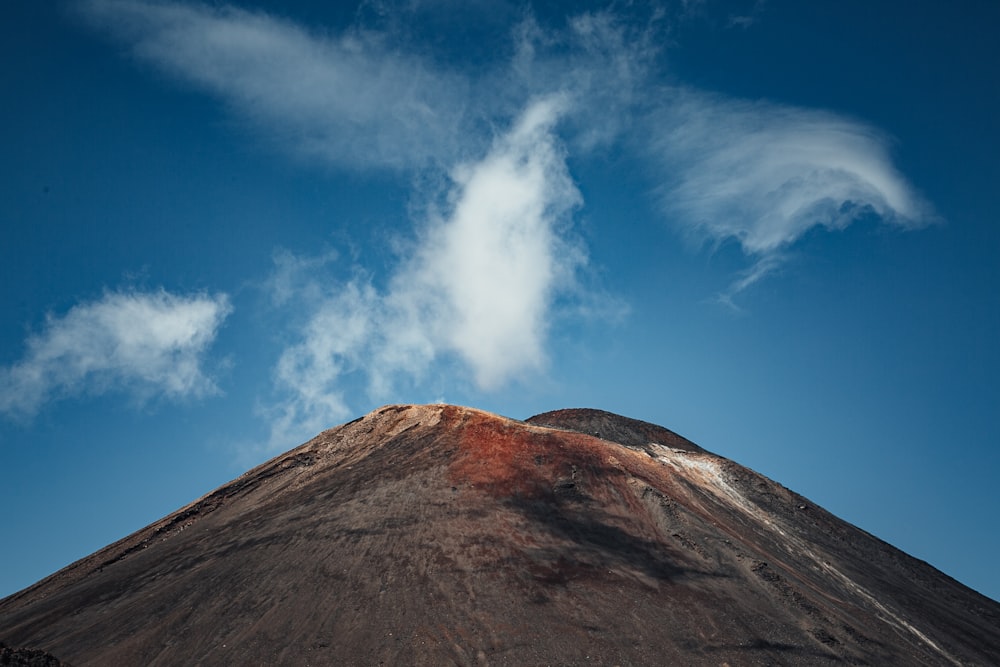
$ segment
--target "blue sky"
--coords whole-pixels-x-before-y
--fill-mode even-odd
[[[1000,139],[995,3],[744,2],[588,3],[457,2],[452,0],[210,3],[85,0],[11,5],[1,23],[0,180],[0,524],[16,546],[0,555],[0,595],[6,595],[162,516],[256,464],[383,403],[447,401],[521,418],[559,407],[597,407],[666,425],[710,450],[756,469],[994,599],[999,598],[996,477],[1000,464],[1000,271],[997,267]]]

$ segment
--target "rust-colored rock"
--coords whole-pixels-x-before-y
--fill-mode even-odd
[[[521,422],[464,407],[392,405],[325,432],[148,527],[0,602],[0,641],[45,650],[74,665],[465,665],[657,665],[848,664],[893,665],[1000,664],[1000,605],[815,506],[786,488],[659,427],[595,410],[556,411]]]

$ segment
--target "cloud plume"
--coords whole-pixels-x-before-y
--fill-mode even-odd
[[[544,361],[543,348],[548,310],[555,288],[566,285],[584,257],[559,234],[568,228],[568,216],[581,200],[551,131],[561,112],[561,98],[549,98],[530,105],[510,133],[499,139],[483,161],[455,168],[451,207],[445,216],[433,219],[417,255],[394,282],[394,299],[425,304],[414,317],[472,367],[477,385],[491,389],[523,371],[540,368]]]
[[[216,385],[202,370],[203,356],[231,309],[226,295],[180,296],[161,291],[152,293],[110,292],[99,300],[74,306],[63,316],[49,316],[42,331],[28,338],[24,359],[0,371],[0,412],[19,417],[31,417],[46,402],[62,395],[126,390],[143,399],[158,395],[173,399],[189,396],[200,396],[216,392]]]

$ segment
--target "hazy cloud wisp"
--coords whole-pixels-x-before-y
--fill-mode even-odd
[[[263,126],[282,146],[344,166],[403,168],[452,157],[461,128],[464,107],[469,98],[464,79],[428,65],[417,55],[395,53],[382,36],[354,29],[335,36],[313,34],[291,22],[229,6],[153,2],[146,0],[87,0],[82,5],[86,18],[130,43],[136,56],[223,99],[239,114]]]
[[[12,416],[31,417],[46,402],[62,395],[126,390],[143,399],[158,395],[173,399],[189,396],[200,396],[216,392],[216,385],[203,371],[202,358],[231,309],[227,295],[180,296],[160,291],[151,293],[111,292],[99,300],[74,306],[64,316],[49,316],[42,331],[28,338],[26,354],[22,360],[0,371],[0,411]]]
[[[350,411],[340,385],[344,374],[355,370],[359,355],[370,346],[376,332],[372,329],[380,318],[377,311],[379,304],[370,285],[351,283],[333,288],[312,303],[313,311],[301,333],[300,340],[284,349],[274,371],[275,385],[281,397],[278,402],[260,410],[262,416],[270,421],[270,430],[267,450],[281,449],[301,442],[349,415]],[[317,283],[309,281],[302,285],[310,291],[323,290]]]

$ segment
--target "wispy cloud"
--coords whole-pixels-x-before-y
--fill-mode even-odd
[[[515,50],[512,58],[498,74],[499,81],[489,87],[498,97],[495,107],[508,100],[519,110],[528,99],[559,93],[567,98],[564,128],[574,150],[583,154],[612,144],[632,128],[633,115],[643,103],[644,90],[649,83],[657,56],[661,54],[657,30],[662,18],[657,12],[634,17],[630,23],[609,10],[583,13],[568,18],[565,28],[557,30],[543,28],[530,16],[523,20],[513,32]]]
[[[283,449],[303,441],[349,415],[351,410],[343,395],[343,375],[357,369],[361,361],[360,357],[378,334],[375,327],[381,318],[380,305],[372,287],[352,282],[331,288],[311,304],[312,312],[297,342],[285,348],[274,371],[278,400],[261,409],[262,416],[270,421],[270,431],[266,450]],[[302,284],[311,289],[321,289],[314,281],[307,281]]]
[[[552,130],[562,111],[563,98],[540,99],[527,108],[510,131],[498,138],[483,159],[454,168],[445,208],[418,222],[419,238],[413,251],[399,266],[382,293],[361,277],[342,285],[325,286],[326,296],[316,301],[300,341],[285,350],[276,370],[277,385],[285,398],[272,412],[271,447],[283,447],[348,414],[340,386],[346,373],[364,375],[371,396],[390,396],[397,381],[418,381],[434,361],[460,362],[478,388],[492,389],[514,378],[542,370],[546,362],[545,343],[556,298],[573,290],[576,272],[587,262],[582,248],[566,240],[572,212],[581,203],[579,194],[568,173],[564,154]],[[290,257],[282,258],[281,274],[289,276]]]
[[[621,7],[571,16],[561,28],[541,27],[529,14],[511,28],[509,55],[468,71],[448,69],[399,33],[417,5],[378,3],[377,15],[394,15],[389,33],[355,25],[322,35],[270,16],[230,7],[137,0],[84,0],[85,15],[127,41],[139,57],[221,97],[238,113],[251,118],[282,144],[346,167],[446,168],[481,153],[489,144],[489,132],[538,97],[561,95],[565,101],[562,126],[569,146],[583,154],[629,135],[641,142],[662,166],[664,211],[674,224],[692,237],[713,242],[735,239],[755,264],[722,295],[725,301],[781,266],[783,252],[813,226],[840,230],[868,213],[904,229],[925,224],[934,214],[891,164],[886,136],[869,125],[831,113],[765,102],[749,102],[677,87],[664,89],[658,82],[662,36],[669,33],[669,20],[661,10],[623,16]],[[681,14],[709,9],[704,3],[685,3]],[[758,16],[764,3],[753,0],[748,16]],[[398,40],[409,52],[390,46]]]
[[[532,98],[560,93],[574,99],[565,117],[578,145],[586,150],[612,139],[625,128],[653,55],[659,51],[646,23],[631,27],[610,11],[580,13],[558,28],[543,30],[529,14],[511,26],[508,43],[496,40],[500,57],[476,66],[454,57],[443,59],[407,35],[407,19],[420,20],[422,7],[393,2],[376,8],[380,30],[357,23],[331,31],[313,31],[270,15],[225,5],[131,0],[81,0],[80,9],[88,21],[129,45],[135,57],[223,100],[235,114],[254,123],[270,142],[344,167],[413,169],[430,165],[443,169],[479,154],[489,143],[491,129],[519,112]]]
[[[372,397],[388,397],[401,382],[419,383],[433,368],[453,367],[480,389],[492,389],[545,368],[547,337],[559,308],[585,292],[579,280],[588,255],[571,233],[571,214],[583,201],[568,170],[566,150],[584,161],[603,148],[631,148],[656,161],[664,215],[688,237],[713,244],[734,240],[748,257],[749,268],[719,297],[725,302],[781,267],[789,249],[811,228],[841,229],[868,215],[905,229],[925,224],[934,214],[891,164],[888,138],[868,125],[830,113],[764,102],[746,102],[663,84],[663,43],[670,34],[670,18],[663,9],[620,5],[543,26],[528,13],[507,24],[509,42],[495,53],[480,45],[477,57],[446,58],[419,42],[424,34],[406,27],[425,3],[366,2],[378,21],[322,32],[233,6],[134,0],[83,0],[85,16],[126,42],[136,57],[222,99],[281,146],[347,168],[400,169],[424,185],[447,173],[444,202],[412,215],[414,234],[388,275],[324,283],[306,276],[332,259],[279,256],[271,282],[273,302],[308,314],[274,370],[278,402],[264,410],[271,423],[270,447],[286,446],[349,414],[344,378],[361,376]],[[707,3],[684,1],[681,17],[710,11]],[[731,22],[746,27],[762,5],[756,2]],[[412,201],[434,200],[432,195],[417,187]]]
[[[76,305],[63,316],[49,316],[41,332],[28,338],[24,359],[0,371],[0,411],[10,416],[23,418],[33,416],[46,402],[63,395],[128,391],[141,400],[158,395],[173,399],[215,393],[216,385],[202,370],[203,356],[231,309],[226,295],[177,296],[160,290],[152,293],[110,292],[99,300]]]
[[[752,5],[743,9],[743,11],[736,10],[729,14],[726,25],[730,28],[748,29],[756,24],[764,10],[766,2],[765,0],[753,0]]]
[[[271,16],[231,7],[157,2],[149,0],[86,0],[81,6],[87,18],[130,44],[136,56],[224,100],[235,112],[267,129],[266,135],[284,147],[349,167],[408,167],[435,160],[452,159],[469,96],[464,79],[427,64],[415,53],[396,53],[383,35],[352,29],[337,35],[319,34]]]
[[[724,300],[749,287],[781,264],[782,253],[813,227],[842,230],[863,216],[876,216],[882,222],[902,228],[916,228],[935,219],[931,208],[892,165],[887,136],[866,124],[831,113],[764,102],[749,102],[687,90],[673,90],[650,120],[655,141],[649,146],[663,169],[666,184],[661,191],[663,207],[672,223],[696,240],[717,243],[733,239],[755,263],[753,268],[730,286]]]

